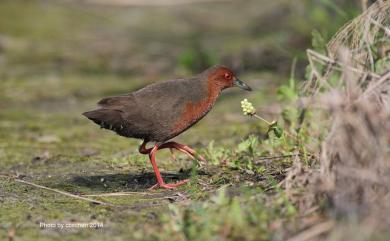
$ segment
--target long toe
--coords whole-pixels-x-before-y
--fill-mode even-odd
[[[156,189],[160,186],[157,182],[156,184],[149,188],[148,189],[148,190],[152,190]]]
[[[171,148],[170,147],[171,157],[173,161],[177,161],[176,156],[173,149]]]
[[[152,190],[158,188],[170,189],[174,189],[178,187],[179,186],[186,184],[189,180],[190,179],[184,179],[186,180],[182,180],[175,183],[173,183],[165,184],[167,183],[159,184],[158,183],[149,188],[148,190]]]
[[[166,184],[174,188],[185,184],[189,182],[189,179],[186,179],[179,181],[175,183]]]
[[[176,189],[174,188],[178,187],[173,184],[164,184],[159,186],[160,188],[169,189]]]
[[[206,160],[202,155],[198,154],[196,156],[200,161],[205,162],[206,162]]]

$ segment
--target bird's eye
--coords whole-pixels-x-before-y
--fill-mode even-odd
[[[232,77],[233,76],[229,73],[225,73],[224,75],[225,79],[230,80]]]

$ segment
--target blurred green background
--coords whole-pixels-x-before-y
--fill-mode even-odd
[[[3,138],[15,139],[15,134],[19,133],[20,125],[35,125],[33,118],[40,116],[46,119],[39,122],[43,128],[40,133],[31,135],[45,135],[52,132],[49,123],[55,124],[60,128],[87,123],[79,114],[84,111],[93,108],[95,103],[103,96],[121,94],[135,90],[152,82],[195,74],[214,64],[224,64],[235,70],[238,76],[252,85],[256,91],[251,96],[265,108],[275,99],[277,86],[288,80],[294,57],[298,60],[294,75],[299,79],[303,78],[306,64],[305,49],[312,46],[312,32],[321,37],[314,45],[322,46],[339,28],[360,11],[360,1],[342,0],[302,0],[298,1],[280,0],[270,1],[260,0],[222,1],[164,6],[154,5],[142,5],[142,1],[111,1],[2,0],[0,6],[0,115],[0,133]],[[236,90],[226,94],[227,101],[223,101],[209,120],[218,125],[241,118],[238,101],[244,95]],[[55,121],[55,114],[73,118],[76,123]],[[279,111],[276,107],[264,112],[265,114]],[[95,128],[89,124],[86,128]]]
[[[304,58],[303,51],[311,45],[311,32],[316,29],[327,39],[341,26],[359,12],[358,1],[344,0],[310,0],[290,1],[284,0],[268,1],[256,0],[228,1],[170,6],[152,6],[147,7],[127,5],[93,4],[94,1],[74,1],[2,0],[0,8],[1,58],[1,69],[2,79],[65,74],[98,75],[107,74],[121,76],[141,76],[154,79],[162,75],[174,76],[185,71],[198,72],[215,63],[223,63],[242,71],[269,71],[288,73],[292,57]]]

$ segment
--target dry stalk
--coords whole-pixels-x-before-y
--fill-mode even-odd
[[[3,178],[17,182],[21,183],[38,188],[61,194],[72,198],[97,204],[108,206],[115,206],[112,204],[108,203],[93,199],[77,195],[63,191],[57,189],[51,188],[37,184],[27,181],[20,179],[16,177],[5,175],[0,175],[1,178]]]
[[[358,225],[367,238],[374,233],[390,230],[390,162],[390,63],[384,71],[377,68],[379,61],[385,61],[390,62],[389,51],[380,54],[379,47],[384,46],[390,46],[390,0],[375,3],[359,16],[344,26],[332,39],[327,46],[327,54],[323,55],[312,50],[307,51],[311,71],[309,79],[304,87],[304,91],[308,97],[303,101],[307,107],[318,113],[326,113],[330,120],[329,132],[326,139],[321,145],[321,154],[318,167],[307,171],[302,165],[294,163],[286,178],[286,189],[290,194],[292,200],[297,197],[292,190],[298,186],[302,186],[302,180],[311,175],[311,187],[309,184],[307,195],[302,195],[294,203],[303,203],[307,197],[314,194],[309,190],[316,190],[317,198],[328,201],[329,212],[343,216],[345,221],[334,227],[334,232],[343,233],[337,238],[331,240],[354,240],[356,229],[347,229],[348,224]],[[292,240],[325,240],[311,233],[311,228],[295,236]],[[329,232],[332,227],[328,226],[323,232]],[[314,226],[312,230],[321,230]]]

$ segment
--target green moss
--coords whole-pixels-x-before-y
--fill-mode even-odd
[[[93,204],[0,177],[0,240],[6,240],[9,231],[15,229],[15,240],[222,240],[268,240],[277,232],[275,225],[287,219],[295,225],[296,207],[288,201],[284,192],[277,184],[284,178],[286,168],[291,167],[291,159],[287,158],[266,162],[259,161],[262,156],[288,154],[303,147],[296,147],[294,142],[285,138],[266,137],[267,127],[241,114],[240,101],[244,96],[254,102],[266,119],[272,120],[278,110],[276,86],[288,79],[283,73],[267,72],[252,62],[269,61],[267,53],[246,59],[249,52],[258,47],[278,52],[284,58],[289,58],[286,51],[299,33],[309,36],[312,28],[305,15],[294,21],[287,21],[295,14],[283,14],[281,21],[290,22],[291,29],[276,23],[270,24],[268,12],[278,11],[289,4],[283,0],[280,5],[264,1],[260,10],[256,1],[229,5],[211,4],[207,7],[200,5],[165,8],[130,8],[123,9],[80,6],[59,1],[40,1],[4,0],[0,5],[0,58],[0,86],[0,174],[14,175],[40,185],[80,195],[132,191],[131,195],[116,197],[93,197],[116,206],[110,207]],[[191,40],[195,35],[207,54],[203,64],[211,64],[223,57],[236,60],[236,56],[246,64],[240,67],[246,71],[238,76],[256,89],[249,94],[234,88],[225,92],[211,112],[201,122],[175,140],[191,145],[209,159],[207,165],[200,167],[185,155],[175,152],[177,159],[173,161],[168,150],[159,152],[157,161],[166,182],[174,182],[179,179],[190,178],[190,183],[175,190],[146,190],[156,182],[148,158],[138,153],[139,140],[130,140],[101,129],[82,116],[82,112],[94,108],[97,101],[104,96],[123,94],[140,88],[148,83],[170,78],[181,71],[178,61],[188,69],[198,69]],[[70,229],[65,231],[39,227],[40,222],[51,223],[87,223],[96,221],[104,224],[102,229]],[[309,17],[322,24],[327,13],[315,9]],[[303,129],[302,143],[309,142],[308,129]],[[300,45],[310,41],[304,39],[295,47],[303,49]],[[288,115],[285,122],[292,123],[294,118]]]

